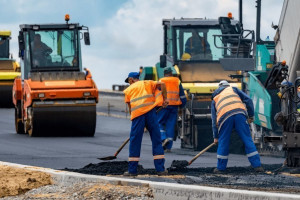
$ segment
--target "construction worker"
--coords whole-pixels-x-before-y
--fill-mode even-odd
[[[31,44],[32,51],[33,53],[32,58],[33,56],[33,65],[36,67],[44,66],[48,63],[52,61],[51,60],[50,54],[52,53],[52,49],[44,43],[41,40],[41,36],[40,34],[36,34],[35,33],[33,42]]]
[[[247,94],[234,87],[230,87],[229,83],[224,80],[219,83],[219,88],[213,93],[212,98],[213,98],[211,106],[212,122],[213,134],[215,143],[218,143],[217,156],[218,160],[217,167],[214,171],[216,173],[221,173],[225,171],[227,165],[229,152],[230,138],[233,127],[237,132],[243,142],[245,146],[245,151],[247,155],[248,159],[255,171],[259,172],[263,172],[264,170],[261,166],[260,158],[252,139],[249,127],[249,123],[253,122],[254,110],[253,102],[252,101]],[[247,112],[249,117],[247,121]]]
[[[162,102],[163,100],[162,106],[164,107],[168,105],[166,98],[167,97],[165,83],[148,80],[144,81],[139,81],[139,72],[130,72],[125,82],[131,85],[124,91],[125,95],[125,101],[128,105],[131,116],[132,123],[131,128],[130,136],[129,155],[129,167],[128,172],[123,173],[126,176],[136,176],[138,172],[137,173],[137,168],[140,157],[141,144],[145,126],[149,132],[152,142],[152,149],[155,167],[158,175],[163,175],[168,174],[164,167],[164,153],[162,145],[155,107],[156,107],[158,102],[157,99],[162,94],[163,97]]]
[[[192,35],[190,38],[188,38],[185,44],[185,53],[188,53],[191,57],[192,58],[197,59],[212,58],[212,56],[210,46],[208,42],[205,38],[200,36],[198,32],[195,30],[191,31]]]
[[[165,83],[167,91],[167,99],[169,103],[167,107],[162,110],[158,113],[158,120],[160,129],[161,137],[165,151],[166,152],[170,152],[173,144],[174,132],[175,126],[177,121],[178,107],[184,107],[186,103],[186,97],[182,86],[178,77],[173,77],[172,70],[171,68],[167,68],[164,72],[164,78],[160,79],[160,83],[161,82]]]

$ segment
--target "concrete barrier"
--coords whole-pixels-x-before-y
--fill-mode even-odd
[[[99,95],[116,96],[123,97],[124,97],[124,93],[121,91],[106,90],[99,90]]]
[[[196,199],[211,200],[300,200],[300,195],[296,194],[277,193],[258,191],[253,191],[233,189],[227,189],[223,188],[202,186],[190,185],[186,185],[174,183],[167,183],[161,182],[147,181],[136,179],[132,179],[116,177],[99,176],[93,175],[88,175],[51,169],[17,164],[5,162],[0,161],[0,165],[5,165],[13,167],[22,168],[29,170],[45,172],[51,175],[55,184],[62,185],[67,185],[71,183],[78,182],[83,182],[83,181],[95,183],[107,183],[115,185],[150,187],[153,191],[154,198],[160,200],[192,200]]]

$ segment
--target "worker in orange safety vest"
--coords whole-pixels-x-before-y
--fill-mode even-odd
[[[154,164],[158,175],[163,175],[167,174],[164,165],[165,159],[164,155],[156,112],[155,108],[162,100],[162,106],[166,107],[168,104],[165,84],[161,82],[151,81],[152,80],[139,81],[139,72],[130,72],[125,82],[131,85],[124,91],[125,95],[125,101],[128,105],[132,123],[131,128],[130,136],[129,155],[129,167],[128,172],[123,173],[126,176],[135,176],[138,174],[137,169],[138,163],[140,159],[140,154],[142,139],[144,131],[145,126],[149,132],[152,141],[152,145]]]
[[[163,141],[163,147],[165,150],[165,152],[170,152],[173,144],[173,140],[174,136],[176,121],[177,123],[178,108],[180,107],[184,107],[187,101],[186,98],[183,88],[180,82],[179,78],[173,76],[171,67],[164,70],[164,78],[161,78],[160,81],[161,82],[165,83],[167,91],[167,99],[169,103],[167,107],[158,113],[158,120],[160,128],[162,143]]]
[[[217,156],[217,168],[214,169],[214,173],[223,173],[226,169],[228,160],[230,140],[230,137],[233,129],[235,129],[238,135],[239,135],[245,146],[245,151],[248,159],[255,171],[259,172],[263,172],[264,170],[261,165],[260,158],[255,145],[252,139],[251,134],[249,127],[249,123],[253,123],[254,110],[254,106],[252,101],[250,97],[242,91],[235,87],[231,87],[229,83],[225,79],[219,83],[219,87],[212,95],[211,113],[212,115],[212,124],[214,140],[215,143],[218,143]]]

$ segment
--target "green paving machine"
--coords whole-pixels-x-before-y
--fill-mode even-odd
[[[233,86],[238,88],[249,94],[253,100],[255,105],[255,120],[251,127],[253,134],[253,138],[260,152],[268,152],[266,153],[280,152],[280,145],[272,143],[265,143],[265,137],[276,139],[275,135],[280,135],[283,129],[274,122],[274,116],[279,110],[278,106],[279,101],[276,89],[266,89],[263,83],[267,80],[269,72],[273,68],[274,58],[274,51],[275,45],[274,41],[262,41],[260,38],[260,25],[261,1],[257,0],[257,14],[256,33],[252,30],[247,30],[243,28],[242,14],[242,0],[239,0],[239,20],[234,20],[228,17],[220,17],[217,19],[204,19],[198,18],[188,19],[184,18],[178,19],[164,19],[162,23],[164,31],[164,51],[160,58],[160,62],[153,67],[144,67],[141,74],[141,79],[146,80],[158,80],[163,77],[163,72],[165,68],[171,68],[173,71],[173,75],[179,77],[185,90],[189,100],[186,107],[180,113],[178,117],[177,130],[177,135],[181,140],[181,147],[200,150],[207,146],[213,141],[211,123],[211,95],[218,87],[219,80],[227,80]],[[232,134],[230,149],[230,153],[244,153],[243,145],[238,138],[237,134]],[[215,148],[210,151],[215,151]]]

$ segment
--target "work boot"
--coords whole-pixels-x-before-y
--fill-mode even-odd
[[[165,139],[162,143],[163,149],[166,150],[166,147],[169,142],[169,139]]]
[[[164,171],[157,172],[157,175],[160,176],[164,176],[168,175],[168,171],[166,170]]]
[[[170,153],[171,151],[171,149],[165,149],[164,152],[166,153]]]
[[[265,171],[263,167],[261,166],[257,167],[255,167],[254,170],[256,172],[264,172]]]
[[[136,173],[124,172],[123,176],[132,177],[134,177],[138,175],[138,173]]]
[[[214,174],[224,174],[225,172],[225,170],[220,170],[217,168],[216,167],[213,171]]]

